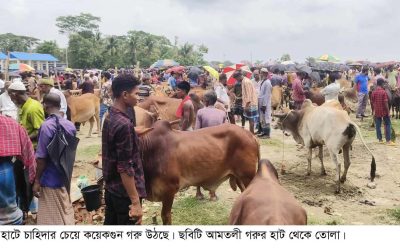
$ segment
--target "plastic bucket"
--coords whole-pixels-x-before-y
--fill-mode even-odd
[[[99,185],[91,185],[81,189],[81,190],[85,203],[87,211],[91,211],[96,210],[101,207],[101,196],[100,189]]]

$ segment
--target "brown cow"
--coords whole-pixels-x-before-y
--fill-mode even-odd
[[[259,157],[259,145],[255,137],[245,130],[235,125],[228,124],[187,132],[172,130],[171,125],[165,121],[157,121],[150,131],[140,134],[140,148],[142,155],[146,183],[147,199],[151,201],[159,201],[163,202],[162,213],[163,224],[171,224],[171,210],[175,194],[181,189],[192,186],[200,186],[207,190],[215,192],[218,186],[229,178],[231,187],[236,191],[237,185],[243,191],[250,183],[256,172],[256,167]]]
[[[320,92],[320,88],[311,88],[309,91],[305,91],[305,95],[306,99],[310,99],[312,103],[314,103],[320,106],[325,102],[325,97]]]
[[[134,107],[136,124],[137,127],[148,128],[152,127],[155,122],[157,121],[157,117],[158,115],[154,113],[152,113],[144,109],[137,106]]]
[[[274,86],[273,88],[272,86],[272,91],[271,106],[273,110],[276,110],[280,108],[278,107],[281,107],[283,96],[283,88],[279,86]]]
[[[137,106],[150,112],[158,115],[158,120],[174,121],[180,118],[176,117],[176,112],[179,106],[182,101],[181,99],[172,98],[159,96],[149,96],[147,99],[137,105]],[[196,114],[198,110],[204,107],[200,100],[198,96],[194,94],[189,94],[194,106],[194,110]],[[194,127],[195,120],[192,125]]]
[[[73,96],[70,91],[66,91],[64,94],[66,98],[68,106],[70,110],[71,114],[71,122],[76,123],[76,122],[83,123],[89,121],[90,123],[90,127],[88,137],[92,136],[91,135],[94,122],[96,120],[97,127],[97,131],[100,136],[100,120],[99,115],[100,103],[100,99],[95,95],[91,93],[84,94],[80,96]]]
[[[275,168],[269,160],[261,160],[259,164],[258,170],[256,175],[250,184],[242,194],[237,199],[234,204],[230,215],[229,224],[234,225],[307,225],[307,216],[306,212],[295,198],[285,188],[281,186],[278,178],[278,174]]]

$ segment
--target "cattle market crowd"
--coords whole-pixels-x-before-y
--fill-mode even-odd
[[[391,119],[399,119],[400,103],[400,83],[399,64],[394,63],[383,67],[360,65],[331,70],[316,70],[308,65],[272,65],[252,67],[240,64],[219,68],[188,66],[141,69],[75,70],[45,73],[23,72],[12,80],[0,74],[0,225],[25,225],[28,214],[35,214],[37,225],[75,225],[75,220],[71,197],[71,181],[81,123],[89,122],[89,138],[95,122],[97,126],[95,133],[102,137],[101,158],[102,173],[100,191],[105,207],[104,225],[133,225],[142,223],[142,199],[162,202],[162,219],[164,224],[172,224],[171,210],[175,195],[178,191],[191,186],[197,187],[196,198],[204,199],[201,188],[209,191],[210,200],[217,200],[216,188],[227,179],[233,189],[239,188],[242,192],[234,204],[229,219],[229,224],[307,224],[307,214],[298,201],[279,183],[277,171],[271,162],[260,159],[260,140],[269,140],[274,127],[289,133],[300,146],[308,150],[308,174],[311,170],[312,149],[318,147],[321,164],[321,174],[325,174],[323,159],[323,145],[327,148],[336,169],[336,193],[340,191],[350,165],[349,151],[357,133],[372,157],[370,182],[373,187],[376,168],[374,155],[365,143],[357,124],[349,116],[353,111],[360,123],[369,115],[373,115],[377,141],[388,146],[396,146]],[[338,155],[343,152],[345,170],[341,173]],[[268,216],[270,203],[280,207],[279,211]],[[271,190],[279,195],[269,196],[258,191]],[[368,102],[371,106],[372,114],[366,113]]]

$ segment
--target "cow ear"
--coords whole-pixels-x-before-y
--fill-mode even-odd
[[[284,118],[288,115],[284,113],[276,113],[278,114],[273,114],[274,117],[280,118]]]
[[[135,127],[135,131],[138,136],[140,137],[144,135],[154,129],[153,127],[151,128],[139,127]]]

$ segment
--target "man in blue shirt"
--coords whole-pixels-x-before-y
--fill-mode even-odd
[[[362,73],[356,76],[354,81],[355,83],[355,87],[358,93],[358,108],[356,118],[368,117],[365,115],[365,111],[368,99],[368,79],[369,81],[368,72],[368,68],[363,68]]]
[[[169,85],[172,89],[173,90],[175,91],[176,89],[177,80],[176,82],[177,74],[176,72],[175,72],[171,72],[171,76],[169,77],[168,82]]]

